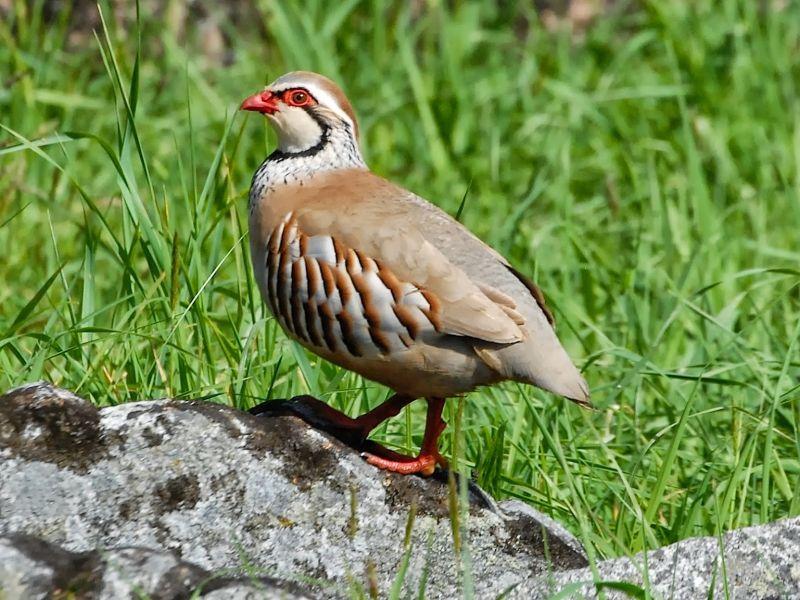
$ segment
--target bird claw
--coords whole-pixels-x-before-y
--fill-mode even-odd
[[[431,455],[421,455],[416,458],[408,457],[404,460],[400,461],[387,459],[376,455],[364,452],[360,455],[365,459],[367,463],[374,466],[387,471],[403,474],[419,474],[425,476],[429,476],[434,473],[436,466],[436,459]]]
[[[402,455],[372,442],[371,451],[361,452],[360,456],[369,464],[387,471],[403,474],[419,474],[427,477],[433,474],[437,466],[447,468],[447,460],[437,452],[421,452],[416,458]]]

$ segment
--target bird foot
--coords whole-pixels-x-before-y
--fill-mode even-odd
[[[447,468],[447,461],[437,451],[429,452],[421,452],[416,458],[402,455],[370,441],[370,451],[362,452],[361,456],[369,464],[387,471],[403,474],[419,474],[427,477],[433,474],[437,465]]]
[[[364,418],[354,419],[309,395],[302,395],[286,400],[273,400],[264,402],[249,410],[250,414],[258,416],[296,416],[314,428],[326,432],[343,443],[361,452],[361,456],[370,464],[387,471],[403,474],[420,474],[428,477],[433,474],[437,465],[446,468],[447,462],[436,449],[422,451],[418,457],[409,457],[393,451],[367,438],[375,423],[374,419]]]
[[[321,401],[309,395],[302,395],[286,400],[273,400],[264,402],[249,410],[250,414],[258,416],[294,416],[301,419],[313,428],[326,432],[345,444],[359,450],[361,450],[370,431],[361,423]]]

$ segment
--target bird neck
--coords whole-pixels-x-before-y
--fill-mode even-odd
[[[367,169],[366,165],[361,155],[357,142],[348,128],[330,128],[324,129],[318,143],[307,149],[297,152],[287,152],[277,149],[267,157],[253,176],[250,193],[250,206],[278,186],[298,183],[302,184],[312,179],[320,173],[342,169]]]

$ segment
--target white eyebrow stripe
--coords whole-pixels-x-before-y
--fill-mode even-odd
[[[320,89],[315,86],[307,86],[307,88],[312,95],[317,99],[318,103],[333,111],[334,112],[353,127],[354,127],[354,123],[344,110],[340,106],[338,102],[333,95],[324,90]]]
[[[301,88],[307,90],[318,103],[328,109],[335,113],[341,118],[350,124],[351,128],[355,129],[355,125],[349,115],[342,109],[334,96],[325,90],[313,84],[299,81],[280,81],[281,88],[272,90],[271,91],[276,94],[282,94],[286,91],[293,88]]]

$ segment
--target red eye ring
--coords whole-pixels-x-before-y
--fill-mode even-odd
[[[284,101],[291,106],[303,106],[311,103],[311,97],[306,91],[298,89],[293,90],[288,90],[284,96]]]

